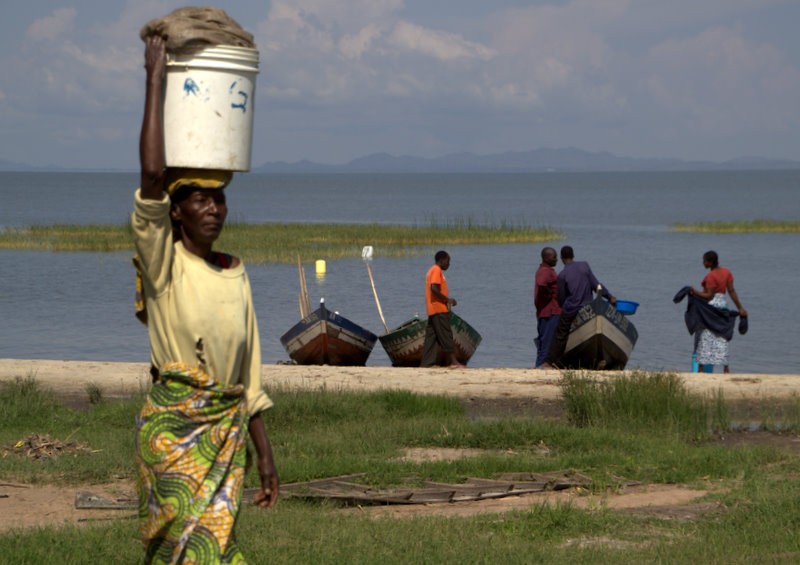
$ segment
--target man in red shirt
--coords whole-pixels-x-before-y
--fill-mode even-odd
[[[427,323],[421,367],[429,367],[437,365],[440,350],[443,354],[445,366],[460,368],[465,367],[455,361],[453,335],[450,323],[450,308],[456,305],[457,301],[449,296],[448,286],[444,273],[450,266],[450,255],[444,251],[438,251],[435,255],[435,264],[428,270],[425,282]]]
[[[534,293],[534,302],[536,310],[538,335],[535,341],[537,348],[537,353],[534,367],[539,367],[546,359],[549,352],[553,336],[558,325],[561,309],[557,300],[557,275],[554,268],[558,258],[556,250],[551,247],[544,247],[541,252],[541,263],[536,271]]]

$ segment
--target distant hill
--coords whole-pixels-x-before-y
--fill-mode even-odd
[[[19,172],[36,171],[43,170],[42,168],[34,167],[27,164],[0,159],[0,171],[12,171]]]
[[[455,153],[433,158],[391,155],[387,153],[376,153],[355,159],[344,164],[330,165],[305,160],[294,162],[269,162],[253,168],[251,172],[258,173],[308,174],[317,173],[517,173],[540,172],[613,172],[636,171],[720,171],[743,170],[800,170],[800,161],[772,159],[759,157],[743,157],[721,162],[703,161],[689,161],[677,159],[621,157],[607,152],[590,152],[575,148],[541,148],[528,151],[518,151],[484,155],[469,153]],[[64,172],[131,172],[131,170],[83,169],[33,165],[0,159],[0,171],[38,172],[51,171]]]
[[[676,159],[642,158],[620,157],[607,152],[590,152],[575,148],[543,148],[535,150],[484,155],[477,155],[470,153],[456,153],[434,158],[427,158],[408,156],[395,156],[385,153],[378,153],[355,159],[342,165],[326,165],[305,160],[293,163],[283,162],[266,163],[253,169],[254,173],[480,173],[564,172],[659,171],[699,171],[800,169],[800,161],[745,157],[722,162],[702,161],[687,161]]]

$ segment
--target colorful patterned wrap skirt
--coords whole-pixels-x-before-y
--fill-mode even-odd
[[[233,535],[233,529],[240,505],[245,473],[247,425],[248,417],[243,387],[239,384],[231,387],[222,386],[201,370],[174,363],[163,367],[137,419],[136,451],[139,477],[139,534],[146,547],[145,563],[245,563]]]

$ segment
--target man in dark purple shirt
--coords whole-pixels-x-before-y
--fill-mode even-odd
[[[541,252],[541,263],[537,269],[535,277],[534,298],[537,320],[537,336],[536,340],[537,352],[534,367],[539,367],[545,360],[549,352],[553,336],[557,327],[561,308],[557,300],[557,275],[554,268],[557,263],[558,258],[556,250],[551,247],[544,247]]]
[[[593,293],[597,292],[614,304],[617,299],[604,287],[598,281],[587,262],[574,260],[574,252],[571,246],[565,246],[561,248],[560,254],[564,267],[557,277],[557,298],[562,311],[551,345],[549,353],[540,368],[560,368],[562,358],[565,351],[571,326],[579,310],[584,306],[592,301]]]

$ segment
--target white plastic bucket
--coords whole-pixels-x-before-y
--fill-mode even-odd
[[[213,46],[191,55],[168,55],[163,114],[166,164],[170,167],[184,167],[239,171],[250,170],[256,78],[258,73],[259,53],[255,49],[233,46]]]

